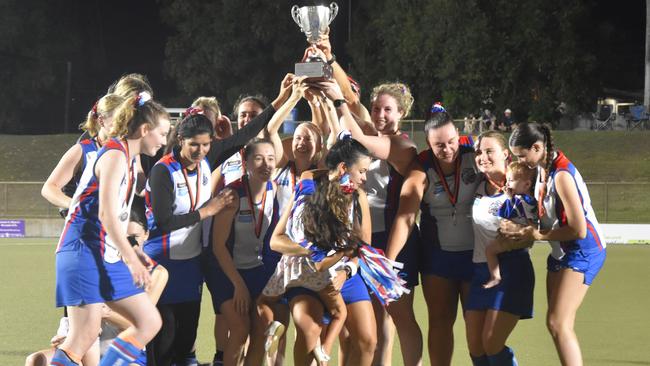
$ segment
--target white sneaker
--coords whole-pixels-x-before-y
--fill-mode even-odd
[[[265,334],[267,337],[265,344],[265,351],[267,355],[271,355],[275,354],[277,350],[280,337],[284,334],[285,326],[281,323],[277,321],[273,321],[266,331]]]

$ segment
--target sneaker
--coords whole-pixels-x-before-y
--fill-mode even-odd
[[[266,331],[265,334],[267,337],[265,344],[265,351],[267,355],[271,355],[275,354],[277,350],[280,337],[282,336],[285,330],[285,326],[281,323],[277,321],[273,321]]]

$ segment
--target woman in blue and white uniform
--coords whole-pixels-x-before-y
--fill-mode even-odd
[[[224,351],[224,365],[235,365],[243,353],[247,338],[255,329],[256,321],[255,302],[273,271],[280,255],[271,251],[269,247],[269,240],[279,215],[275,185],[271,178],[275,167],[275,153],[272,142],[265,140],[257,140],[245,146],[244,157],[247,174],[227,187],[236,192],[233,205],[215,216],[213,227],[213,257],[218,263],[217,272],[209,286],[217,286],[211,290],[213,305],[226,321],[230,333]],[[263,345],[251,343],[248,352],[263,352]]]
[[[128,99],[116,110],[111,136],[121,136],[107,142],[98,153],[95,164],[87,166],[81,178],[71,206],[56,253],[57,293],[57,306],[68,306],[71,329],[65,341],[56,352],[52,361],[53,365],[75,365],[95,340],[101,323],[101,305],[106,302],[111,308],[131,321],[133,325],[117,337],[99,365],[111,365],[117,362],[129,363],[135,360],[143,347],[159,330],[161,323],[160,317],[155,307],[143,290],[150,282],[149,268],[152,262],[145,254],[132,248],[127,239],[126,229],[129,219],[130,207],[135,189],[135,157],[140,153],[152,156],[164,144],[170,125],[167,114],[163,107],[153,101],[148,93],[141,93],[136,97]]]
[[[532,168],[538,168],[538,176],[535,188],[535,195],[538,200],[539,228],[529,226],[523,227],[506,221],[502,227],[502,234],[515,240],[541,240],[550,242],[553,250],[548,259],[547,288],[548,303],[547,326],[553,338],[561,363],[565,365],[582,365],[582,356],[574,325],[577,312],[592,282],[602,267],[606,257],[606,245],[603,234],[592,207],[587,187],[581,175],[571,161],[560,151],[554,148],[550,130],[547,126],[534,123],[521,123],[513,132],[509,141],[511,151],[518,159]]]
[[[211,168],[206,156],[209,152],[214,131],[210,120],[203,114],[194,114],[186,117],[175,129],[177,145],[152,168],[146,188],[146,213],[149,231],[149,237],[144,246],[144,250],[151,258],[165,267],[169,273],[168,283],[157,305],[163,320],[162,328],[148,348],[149,354],[155,361],[156,365],[170,365],[174,363],[182,363],[191,352],[195,341],[198,324],[203,278],[201,270],[201,220],[214,216],[220,210],[232,202],[234,195],[230,190],[225,190],[212,199]]]
[[[477,189],[472,212],[475,245],[473,254],[474,270],[469,297],[465,307],[465,317],[469,352],[474,366],[488,366],[493,365],[512,366],[517,364],[513,350],[505,344],[520,319],[528,319],[533,316],[534,271],[527,248],[511,250],[500,254],[499,258],[502,274],[502,281],[494,288],[484,288],[484,284],[490,278],[485,255],[488,244],[496,239],[501,218],[498,214],[499,209],[509,198],[503,191],[506,181],[507,165],[509,153],[505,139],[498,131],[487,131],[480,135],[476,147],[476,161],[478,168],[485,178],[480,183]]]
[[[285,210],[272,239],[272,248],[286,255],[309,255],[309,250],[301,246],[285,234],[285,228],[290,228],[292,238],[299,238],[302,225],[300,213],[305,202],[318,188],[318,182],[328,180],[331,187],[338,189],[336,184],[346,174],[358,194],[358,203],[353,205],[350,209],[355,232],[364,241],[370,239],[371,232],[368,206],[365,194],[361,188],[366,180],[366,173],[371,160],[367,151],[358,141],[348,138],[337,142],[331,148],[326,158],[327,170],[315,178],[312,171],[305,172],[297,187],[297,192],[292,208]],[[350,348],[341,362],[345,365],[370,365],[373,359],[376,343],[376,332],[374,314],[367,288],[360,275],[354,273],[357,267],[351,260],[337,274],[332,280],[335,289],[340,291],[347,308],[346,328],[350,334]],[[287,292],[297,335],[294,347],[294,363],[299,364],[311,364],[321,331],[324,308],[316,293],[302,288],[293,288]]]
[[[428,350],[433,365],[450,365],[453,349],[453,327],[456,317],[459,298],[463,305],[466,300],[473,272],[472,256],[474,243],[471,214],[475,191],[480,181],[480,175],[476,167],[473,148],[460,144],[458,130],[454,125],[451,115],[438,106],[434,106],[431,116],[426,123],[424,129],[429,148],[419,154],[403,184],[398,212],[393,225],[388,245],[389,254],[402,248],[414,224],[417,212],[421,210],[420,232],[422,249],[421,268],[422,285],[429,316]]]

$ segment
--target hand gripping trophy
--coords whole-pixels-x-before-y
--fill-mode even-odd
[[[295,4],[291,10],[292,18],[306,36],[309,43],[313,45],[317,44],[322,37],[326,34],[330,23],[334,20],[338,12],[338,5],[332,2],[329,7],[324,5],[299,7]],[[295,76],[306,76],[309,78],[332,78],[332,66],[318,56],[311,56],[303,62],[295,64]]]

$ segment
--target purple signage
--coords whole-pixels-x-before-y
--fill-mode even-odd
[[[0,220],[0,238],[14,238],[25,237],[25,220]]]

